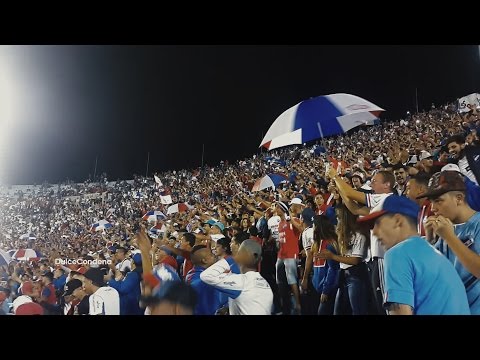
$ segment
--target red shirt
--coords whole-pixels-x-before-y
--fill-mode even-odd
[[[318,210],[317,208],[316,215],[320,215],[325,214],[326,210],[331,206],[329,204],[328,206],[325,202],[323,205],[322,204]]]
[[[193,264],[190,259],[190,255],[191,255],[190,251],[187,251],[182,249],[181,252],[181,256],[184,257],[184,260],[182,268],[183,271],[182,272],[184,280],[189,271],[193,268]]]
[[[160,262],[166,264],[167,264],[171,266],[176,270],[178,269],[178,264],[175,258],[169,255],[168,255]]]
[[[299,250],[299,238],[300,234],[298,230],[293,226],[292,221],[299,221],[293,218],[291,221],[282,220],[279,224],[278,230],[279,232],[279,242],[280,248],[278,254],[278,258],[285,259],[298,258]]]
[[[326,204],[331,195],[332,194],[328,192],[324,194],[322,194],[322,196],[324,200],[324,204]]]

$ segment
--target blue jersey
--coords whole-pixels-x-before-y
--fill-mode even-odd
[[[186,278],[186,282],[189,283],[196,292],[198,297],[197,303],[194,311],[194,315],[215,315],[216,310],[220,308],[222,304],[220,302],[220,292],[216,288],[212,286],[207,284],[200,279],[200,274],[206,269],[202,267],[195,266],[188,274]]]
[[[424,239],[418,236],[413,236],[395,245],[386,252],[384,262],[385,290],[385,303],[396,303],[410,305],[413,309],[413,313],[417,315],[469,315],[470,311],[464,286],[455,269],[449,261]]]
[[[438,250],[447,257],[454,266],[463,282],[464,286],[466,290],[471,312],[474,315],[480,315],[480,283],[477,278],[468,271],[460,262],[444,240],[440,238],[435,245]],[[466,223],[454,225],[454,230],[457,237],[471,250],[480,255],[480,213],[476,212]]]
[[[230,271],[235,274],[241,274],[240,268],[239,267],[232,256],[226,256],[225,258],[230,265]],[[220,291],[218,292],[219,296],[219,301],[221,305],[221,307],[227,306],[229,297],[227,293],[225,293]]]

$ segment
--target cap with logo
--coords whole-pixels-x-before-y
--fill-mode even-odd
[[[366,224],[373,229],[374,221],[383,215],[388,214],[399,214],[407,216],[416,219],[421,208],[414,202],[406,197],[394,195],[391,195],[387,197],[371,210],[370,214],[360,218],[356,221]]]

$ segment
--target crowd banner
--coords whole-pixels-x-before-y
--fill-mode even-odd
[[[469,112],[472,108],[480,109],[480,94],[478,93],[473,93],[471,94],[463,97],[458,100],[458,110],[460,113]]]

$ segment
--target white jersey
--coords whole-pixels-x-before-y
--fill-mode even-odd
[[[130,271],[132,267],[131,262],[131,260],[127,258],[126,257],[123,261],[115,265],[116,269],[122,272],[126,271],[128,267],[129,272]]]
[[[273,293],[267,281],[257,271],[250,271],[244,274],[235,274],[230,271],[230,263],[227,261],[232,261],[232,257],[227,259],[222,259],[205,270],[200,275],[200,279],[207,284],[214,286],[215,288],[229,296],[229,311],[230,315],[271,315],[273,304]]]
[[[281,221],[281,220],[280,216],[276,215],[268,219],[267,224],[269,230],[270,230],[272,238],[276,241],[278,241],[279,235],[278,228]]]
[[[94,293],[89,297],[89,315],[120,315],[120,304],[119,295],[116,289],[108,286],[104,286],[106,287],[101,287]]]
[[[309,227],[303,231],[301,236],[302,244],[303,247],[305,251],[311,250],[312,244],[313,246],[313,227]]]
[[[366,237],[363,235],[357,232],[352,237],[352,247],[348,249],[347,250],[345,254],[346,257],[358,257],[362,259],[362,261],[366,259],[367,254]],[[342,263],[340,263],[340,268],[343,269],[347,269],[353,265],[346,264]]]
[[[461,173],[472,181],[476,184],[478,185],[477,181],[474,174],[469,165],[466,156],[465,156],[458,161],[458,166],[460,170]]]
[[[372,258],[375,257],[383,258],[385,251],[383,247],[377,237],[373,235],[373,231],[370,231],[370,254]],[[365,194],[366,198],[367,207],[371,209],[378,205],[383,201],[389,196],[394,193],[387,193],[385,194]]]

